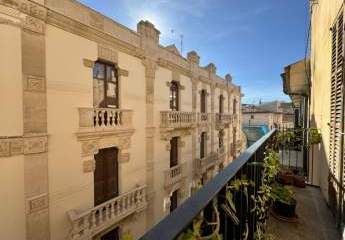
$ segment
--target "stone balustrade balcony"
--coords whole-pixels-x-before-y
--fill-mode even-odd
[[[216,113],[216,128],[219,129],[226,127],[229,127],[229,124],[231,124],[233,120],[233,116],[232,114],[222,113]]]
[[[165,187],[166,187],[170,186],[181,180],[186,177],[186,163],[182,163],[170,168],[164,172],[165,178],[165,183],[164,181]]]
[[[212,118],[212,113],[198,113],[198,124],[211,124]]]
[[[207,169],[215,164],[216,164],[217,160],[217,155],[215,152],[211,152],[204,157],[203,158],[199,158],[195,159],[195,169],[197,174],[201,174],[205,172]]]
[[[162,111],[160,112],[161,120],[161,127],[164,128],[186,128],[195,126],[197,122],[197,114],[194,112],[173,111],[172,111]]]
[[[147,204],[146,199],[146,186],[141,186],[110,200],[90,209],[82,211],[83,210],[71,210],[67,212],[68,217],[72,225],[70,235],[70,239],[75,240],[81,240],[90,239],[94,236],[113,225],[122,220],[129,215],[134,214],[141,211],[145,209]]]
[[[79,112],[79,127],[80,131],[108,131],[120,129],[128,129],[132,127],[132,110],[117,109],[111,108],[88,108],[84,107],[82,108],[78,108]]]

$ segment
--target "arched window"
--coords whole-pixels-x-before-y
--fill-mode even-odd
[[[207,99],[207,93],[205,89],[203,89],[202,91],[201,89],[200,100],[200,112],[202,113],[206,113]]]
[[[224,111],[224,99],[223,95],[220,95],[219,98],[219,113],[223,113]]]
[[[108,107],[119,108],[119,94],[118,77],[118,73],[117,69],[114,64],[109,63],[100,61],[97,61],[93,69],[93,78],[97,80],[97,86],[95,86],[96,91],[95,93],[97,101],[95,104],[100,107]]]
[[[172,81],[170,87],[170,109],[172,110],[179,111],[179,86],[177,82],[176,81]]]

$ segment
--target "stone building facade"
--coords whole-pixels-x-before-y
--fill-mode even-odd
[[[73,0],[0,0],[0,193],[3,197],[0,209],[0,239],[30,240],[95,239],[116,238],[128,233],[137,238],[190,196],[200,183],[205,183],[238,155],[242,150],[241,114],[241,89],[232,83],[230,74],[221,79],[216,73],[216,66],[212,63],[204,67],[200,66],[200,59],[196,51],[190,51],[185,59],[174,46],[163,47],[159,43],[159,31],[148,21],[140,21],[135,32]]]

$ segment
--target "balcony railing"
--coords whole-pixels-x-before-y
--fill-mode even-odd
[[[185,177],[186,177],[185,169],[186,165],[187,164],[183,163],[169,169],[165,171],[165,187],[171,186],[172,185],[179,181]]]
[[[191,127],[196,124],[197,120],[197,116],[195,112],[191,112],[173,111],[161,111],[160,116],[161,114],[161,127],[166,128],[182,128]]]
[[[211,123],[212,113],[198,113],[198,122],[199,124],[203,124],[203,123],[207,124]]]
[[[129,128],[132,126],[132,110],[117,109],[109,108],[79,108],[79,126],[80,130],[93,130],[97,131],[112,130],[118,129]]]
[[[142,186],[99,205],[91,209],[84,211],[71,210],[67,214],[72,224],[72,228],[70,234],[70,239],[75,240],[79,240],[90,239],[97,234],[120,221],[131,214],[142,211],[147,206],[146,199],[146,187]]]
[[[200,159],[200,158],[195,159],[195,169],[197,174],[201,174],[206,171],[206,169],[210,167],[216,163],[217,161],[217,154],[213,152],[212,152],[205,156],[205,157]]]
[[[216,113],[216,126],[217,128],[228,127],[229,125],[232,121],[232,115],[230,114],[220,113]]]
[[[227,185],[233,180],[240,179],[246,174],[247,179],[253,182],[253,186],[248,188],[248,196],[252,195],[257,196],[258,190],[262,184],[262,164],[266,147],[272,140],[276,130],[273,130],[267,134],[255,143],[217,175],[170,214],[139,239],[144,240],[170,240],[175,239],[186,230],[193,228],[193,221],[199,217],[201,212],[204,212],[204,217],[211,216],[218,216],[218,229],[223,239],[246,239],[250,240],[254,239],[254,235],[258,224],[258,219],[256,214],[252,210],[255,203],[252,201],[247,201],[243,194],[236,194],[234,201],[236,208],[237,221],[233,221],[233,214],[231,218],[227,213],[227,211],[223,210],[222,205],[226,200]],[[215,219],[206,219],[207,222],[211,222]],[[213,229],[204,229],[209,232]]]

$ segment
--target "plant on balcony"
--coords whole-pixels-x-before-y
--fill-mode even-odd
[[[216,201],[213,201],[212,207],[213,207],[214,218],[215,218],[214,222],[209,222],[203,217],[203,213],[200,214],[193,222],[193,226],[183,233],[176,239],[179,240],[222,240],[222,236],[219,232],[220,224],[220,218],[218,210]],[[212,233],[207,235],[203,235],[204,229],[208,228],[206,227],[210,227],[214,230],[213,231]]]
[[[128,232],[126,232],[123,234],[121,239],[124,240],[134,240],[134,238],[131,233],[127,231]]]
[[[274,200],[273,207],[273,211],[277,214],[284,217],[288,218],[292,218],[296,216],[295,212],[296,206],[296,201],[294,197],[294,193],[291,188],[282,185],[277,183],[275,183],[272,187],[272,196]]]
[[[255,235],[255,239],[260,240],[271,239],[271,235],[265,233],[266,225],[266,221],[268,217],[268,211],[274,199],[272,193],[272,186],[276,179],[276,177],[279,171],[280,166],[279,155],[275,150],[271,149],[266,149],[265,156],[263,163],[263,179],[262,184],[259,189],[257,197],[251,196],[253,200],[255,205],[252,211],[256,214],[258,221],[256,230]]]
[[[309,131],[309,142],[311,145],[315,144],[319,144],[321,142],[322,138],[321,134],[318,129],[314,128],[310,128]]]

